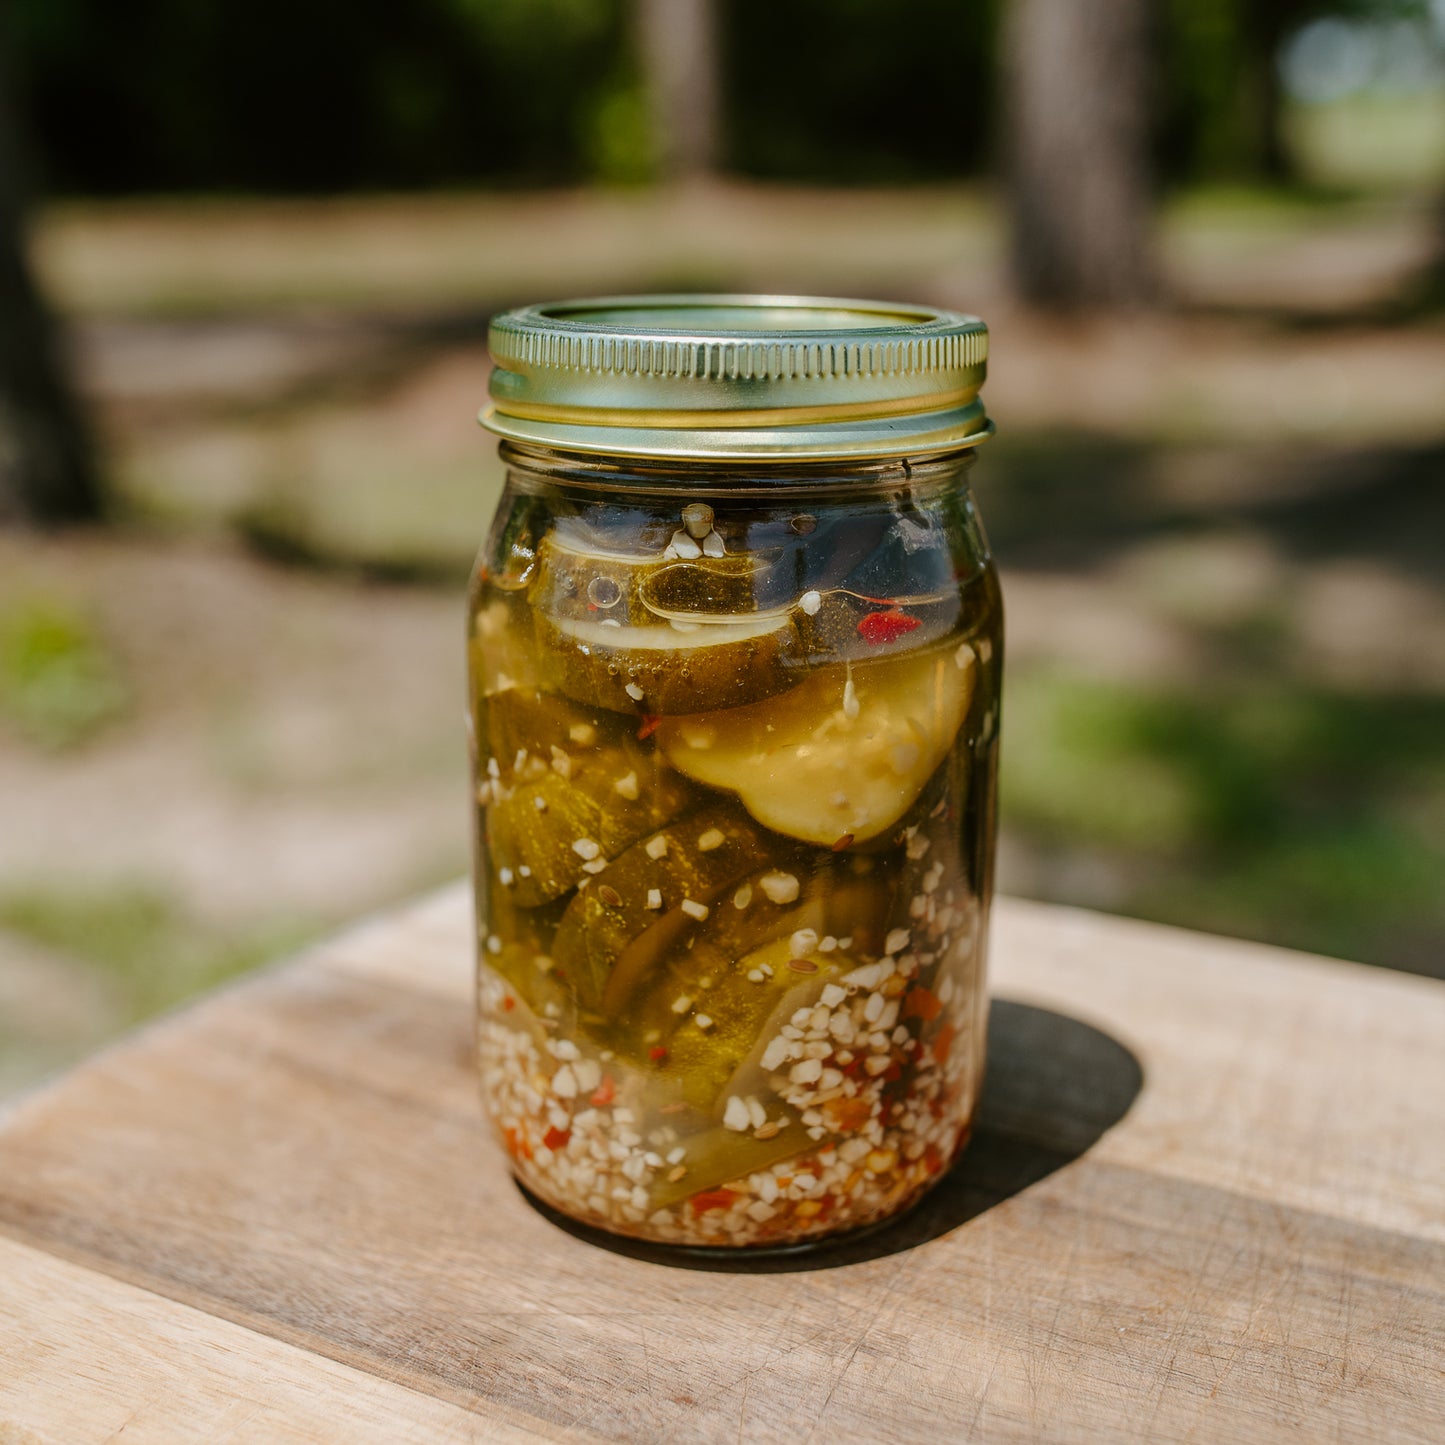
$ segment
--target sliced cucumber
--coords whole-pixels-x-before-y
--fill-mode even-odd
[[[554,957],[585,1005],[599,1006],[608,1017],[616,1019],[642,981],[656,969],[674,945],[710,913],[714,900],[769,859],[769,841],[744,813],[731,803],[717,802],[678,820],[630,847],[574,899],[563,918],[554,943]]]
[[[590,841],[599,857],[602,811],[591,797],[551,771],[536,782],[519,785],[489,810],[487,846],[495,877],[511,880],[497,885],[500,891],[509,891],[520,907],[537,907],[574,888],[583,876],[589,850],[578,851],[577,843]]]
[[[576,700],[620,712],[671,715],[746,704],[779,693],[800,679],[800,648],[791,613],[775,613],[727,622],[670,623],[640,626],[611,627],[594,620],[553,619],[539,612],[535,619],[540,666],[559,689]]]
[[[833,846],[875,838],[894,826],[907,812],[950,747],[966,714],[975,678],[974,653],[965,643],[955,649],[913,654],[852,667],[821,669],[787,694],[723,712],[665,718],[657,730],[658,743],[674,767],[700,783],[734,792],[753,817],[776,832],[816,845]]]

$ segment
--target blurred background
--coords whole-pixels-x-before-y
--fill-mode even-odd
[[[63,1065],[140,1018],[376,908],[462,873],[467,847],[461,684],[462,585],[500,484],[493,443],[473,423],[487,383],[486,320],[500,306],[567,294],[671,288],[807,291],[927,301],[982,312],[994,330],[988,401],[1000,429],[975,472],[1010,607],[1001,878],[1005,890],[1445,976],[1445,0],[410,0],[232,0],[8,0],[0,19],[0,1095]]]

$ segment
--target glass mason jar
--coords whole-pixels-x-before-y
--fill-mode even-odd
[[[476,807],[480,1067],[486,1104],[522,1184],[567,1217],[620,1234],[681,1246],[788,1247],[882,1221],[911,1205],[947,1168],[970,1134],[984,1063],[984,961],[994,837],[1002,615],[996,574],[966,480],[975,446],[991,432],[980,402],[987,332],[976,318],[924,309],[805,298],[654,297],[522,308],[493,321],[491,402],[482,421],[501,436],[507,484],[471,585],[470,684]]]

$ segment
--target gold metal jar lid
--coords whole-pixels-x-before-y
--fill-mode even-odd
[[[927,307],[816,297],[727,295],[662,295],[576,300],[519,308],[493,318],[488,341],[495,366],[481,423],[504,438],[577,452],[655,458],[748,461],[891,457],[937,453],[977,444],[992,433],[979,394],[986,372],[987,328],[978,317]]]

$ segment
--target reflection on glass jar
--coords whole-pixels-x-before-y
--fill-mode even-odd
[[[969,318],[840,304],[680,299],[531,309],[498,319],[492,426],[503,434],[508,483],[472,583],[470,649],[477,830],[480,1065],[486,1103],[521,1181],[564,1214],[614,1232],[684,1246],[787,1246],[885,1220],[911,1203],[946,1170],[968,1136],[983,1068],[985,935],[992,868],[1001,628],[997,580],[966,481],[982,421],[982,325]],[[794,396],[800,354],[818,370],[816,333],[845,356],[860,334],[877,350],[926,329],[940,362],[870,388],[857,360]],[[774,368],[741,398],[705,348],[764,344],[775,347]],[[640,368],[638,343],[697,353],[681,388]],[[727,427],[698,427],[679,394],[728,415]],[[608,380],[596,336],[619,341]],[[621,395],[598,397],[599,375]]]

